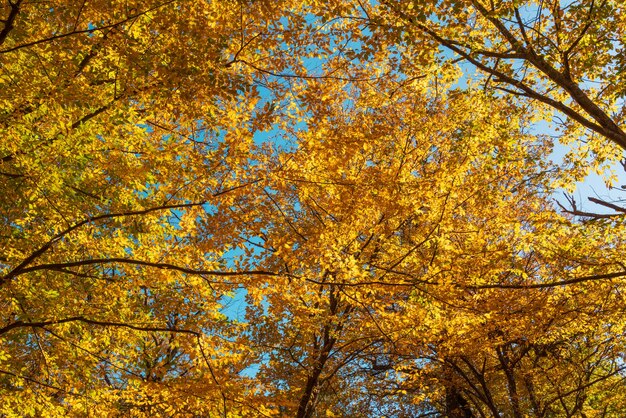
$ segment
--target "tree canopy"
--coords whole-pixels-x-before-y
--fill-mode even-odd
[[[67,1],[5,0],[0,13],[0,416],[276,417],[620,417],[626,414],[624,205],[594,197],[589,199],[612,212],[587,211],[572,196],[564,202],[554,198],[593,171],[604,174],[606,183],[617,188],[615,172],[626,148],[624,93],[626,9],[619,0],[388,0]],[[550,158],[554,148],[566,146],[570,150],[562,162]]]

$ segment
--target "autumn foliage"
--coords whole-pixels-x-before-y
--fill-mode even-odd
[[[620,417],[626,415],[625,227],[623,204],[591,196],[597,210],[568,195],[589,172],[597,172],[619,192],[615,171],[626,148],[624,95],[626,12],[620,0],[457,0],[395,1],[335,0],[119,1],[3,0],[0,11],[0,417],[420,417]],[[562,160],[551,156],[554,149],[568,149]]]

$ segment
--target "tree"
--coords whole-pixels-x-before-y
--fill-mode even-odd
[[[213,247],[209,237],[195,234],[197,218],[210,215],[212,205],[248,183],[236,173],[238,160],[246,160],[253,108],[259,96],[247,72],[228,68],[228,56],[237,50],[244,9],[235,2],[215,4],[170,1],[128,2],[87,2],[59,1],[44,3],[4,2],[0,49],[2,83],[0,196],[2,249],[2,326],[2,414],[38,415],[123,413],[164,414],[176,404],[179,411],[224,410],[229,383],[246,364],[235,360],[246,351],[217,338],[237,331],[238,326],[225,320],[220,299],[237,287],[226,280],[245,273],[229,270],[223,255],[228,246]],[[245,7],[246,23],[251,29],[272,12],[263,5]],[[234,397],[247,386],[244,378],[229,394]]]
[[[465,0],[461,1],[405,2],[384,2],[393,17],[401,20],[404,43],[427,38],[449,51],[454,60],[468,63],[484,75],[483,88],[529,101],[537,110],[543,120],[557,119],[556,129],[561,140],[581,148],[568,155],[578,172],[577,181],[583,178],[591,168],[601,172],[621,160],[626,146],[626,134],[624,130],[623,54],[624,42],[622,16],[624,12],[622,2],[586,0],[567,2],[559,1],[500,1]],[[622,206],[592,197],[592,202],[623,214]],[[583,215],[573,201],[569,211],[574,214]],[[599,218],[603,215],[586,212],[587,217]],[[615,186],[614,175],[609,182]]]
[[[397,84],[380,82],[356,91],[308,81],[302,97],[327,97],[298,107],[311,119],[308,126],[291,134],[300,146],[291,153],[280,152],[273,167],[274,179],[248,201],[249,212],[256,208],[249,233],[265,251],[256,256],[266,269],[286,271],[282,278],[262,282],[260,289],[248,287],[254,346],[265,353],[258,374],[272,405],[280,405],[284,416],[313,417],[325,413],[352,416],[414,416],[431,413],[491,414],[509,416],[563,414],[619,407],[617,401],[603,399],[606,388],[624,386],[614,329],[594,332],[619,321],[620,286],[601,283],[603,273],[615,268],[605,264],[613,253],[602,227],[577,226],[551,207],[547,185],[554,174],[546,167],[529,164],[545,153],[548,145],[518,129],[519,120],[531,120],[521,107],[512,118],[511,104],[500,100],[498,109],[489,97],[454,93],[428,100],[429,79],[398,90]],[[560,285],[566,277],[587,277],[580,285],[564,287]],[[345,103],[350,96],[349,107],[329,107],[329,103]],[[270,213],[269,220],[257,219],[260,213]],[[564,355],[568,364],[557,365]]]
[[[412,2],[401,4],[386,3],[395,15],[401,18],[410,36],[416,31],[440,44],[488,75],[487,84],[493,83],[495,88],[510,94],[529,98],[547,105],[588,129],[612,141],[622,149],[626,149],[626,135],[620,126],[623,122],[623,112],[613,110],[622,98],[621,84],[623,57],[619,52],[624,48],[621,34],[623,30],[620,17],[623,12],[621,3],[613,1],[585,1],[563,2],[556,0],[547,2],[529,1],[517,2],[509,1],[487,2],[479,0],[462,1],[436,1],[419,4]]]
[[[522,53],[504,44],[532,29],[530,1],[512,9],[507,1],[493,7],[499,14],[466,11],[465,2],[387,3],[338,1],[126,2],[29,2],[16,0],[5,3],[0,38],[1,109],[0,180],[1,232],[0,413],[9,416],[420,416],[525,416],[624,415],[622,262],[624,229],[615,216],[582,223],[552,205],[553,187],[573,179],[545,158],[552,143],[529,129],[550,104],[581,125],[619,144],[621,116],[609,113],[621,98],[613,66],[621,63],[606,43],[582,50],[590,34],[620,33],[613,3],[571,5],[540,16],[550,39],[560,39],[556,49],[541,35],[525,35],[525,65],[505,65]],[[602,76],[607,87],[597,98],[586,83],[568,91],[539,62],[577,79]],[[438,51],[441,43],[498,78],[471,79]],[[246,294],[245,318],[235,318],[224,310],[230,299]],[[589,143],[599,160],[612,157],[616,150],[595,139]],[[535,101],[494,93],[487,85],[508,89],[506,81]],[[565,136],[585,138],[576,124],[565,123]],[[564,89],[571,99],[553,92],[550,83]],[[570,26],[582,14],[589,26]]]

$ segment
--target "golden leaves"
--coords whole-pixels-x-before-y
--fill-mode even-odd
[[[520,58],[496,23],[501,17],[516,35],[515,9],[534,2],[504,2],[497,13],[480,13],[481,2],[416,2],[369,4],[339,0],[327,2],[54,2],[51,6],[19,2],[20,16],[0,47],[1,68],[0,269],[2,276],[0,343],[0,393],[4,415],[254,416],[281,415],[411,416],[449,410],[451,400],[472,396],[475,413],[499,415],[595,413],[608,404],[619,410],[622,400],[600,393],[621,384],[622,274],[623,229],[618,223],[577,223],[555,210],[549,193],[591,169],[600,170],[620,155],[598,140],[571,158],[573,170],[559,173],[546,158],[552,145],[529,128],[554,102],[524,103],[493,93],[489,86],[510,84],[539,102],[528,90],[564,84],[545,67],[525,68],[527,77],[512,83],[521,67],[503,61]],[[547,37],[571,46],[577,29],[572,16],[607,16],[607,5],[597,12],[574,5],[549,17]],[[466,68],[450,61],[437,44],[444,45],[475,65],[490,64],[494,77],[470,79]],[[576,112],[592,109],[569,90],[540,90]],[[585,95],[602,95],[601,111],[584,116],[596,121],[616,102],[614,85],[601,92],[579,85]],[[590,55],[578,50],[570,56],[571,74],[605,74],[586,61]],[[543,51],[533,63],[563,61],[533,32],[531,45]],[[562,134],[578,141],[585,131],[568,123]],[[591,34],[604,33],[593,23],[578,43],[587,49]],[[225,306],[244,298],[235,316]]]

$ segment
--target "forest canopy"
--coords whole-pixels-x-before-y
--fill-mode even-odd
[[[468,417],[621,417],[626,415],[626,265],[626,206],[618,199],[569,195],[589,173],[599,173],[615,194],[623,192],[617,178],[626,148],[626,11],[622,0],[142,0],[3,0],[0,7],[0,417],[8,417]],[[555,149],[566,150],[563,159],[554,158]]]

